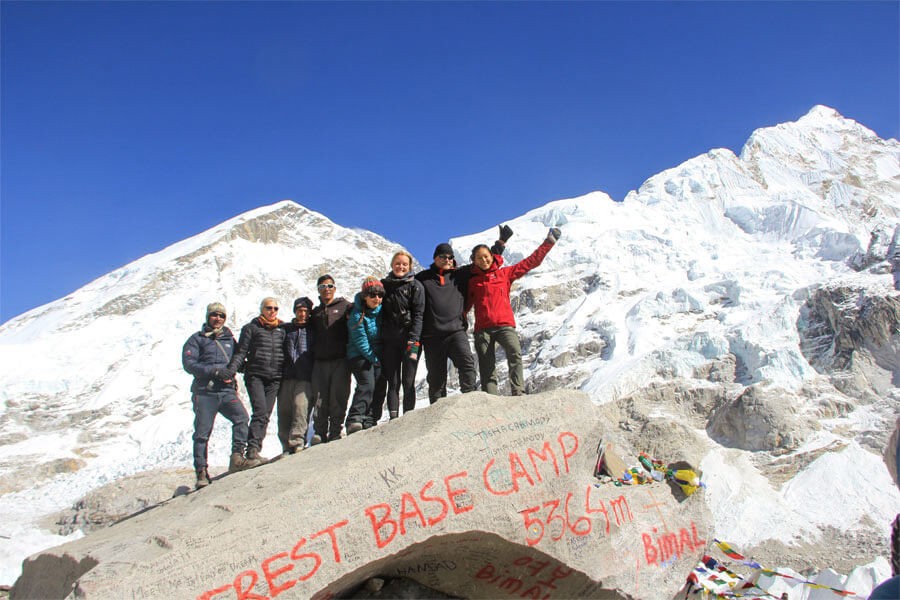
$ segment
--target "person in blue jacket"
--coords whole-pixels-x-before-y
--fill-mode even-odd
[[[248,413],[237,396],[234,376],[226,369],[234,353],[235,340],[232,332],[225,324],[227,312],[223,304],[215,302],[208,305],[206,311],[206,321],[199,332],[192,334],[183,346],[182,361],[184,370],[195,377],[191,386],[194,415],[193,454],[197,490],[210,484],[207,459],[208,443],[216,415],[220,413],[232,423],[232,452],[229,467],[229,473],[257,466],[261,462],[246,459],[243,455],[247,444],[248,434]]]
[[[349,338],[347,356],[351,371],[356,381],[356,387],[347,416],[345,427],[348,435],[376,425],[371,416],[371,405],[376,381],[380,375],[382,346],[381,321],[382,303],[385,293],[384,287],[380,280],[374,277],[367,277],[363,282],[361,291],[356,296],[347,323]]]

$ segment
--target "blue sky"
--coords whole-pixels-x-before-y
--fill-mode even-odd
[[[720,146],[738,151],[754,129],[799,118],[816,104],[827,104],[885,137],[900,137],[900,3],[894,2],[489,2],[302,2],[4,2],[0,13],[0,322],[63,296],[99,276],[257,206],[290,198],[344,226],[369,229],[406,246],[425,263],[438,242],[493,226],[553,200],[602,190],[619,200],[653,174]]]

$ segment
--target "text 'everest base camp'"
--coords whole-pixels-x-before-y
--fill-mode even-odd
[[[900,409],[900,146],[820,105],[797,121],[755,131],[739,155],[719,148],[652,177],[619,203],[602,193],[555,201],[506,222],[514,232],[501,258],[509,266],[524,260],[554,227],[564,234],[538,267],[514,284],[510,297],[521,345],[526,396],[509,395],[505,360],[498,360],[502,395],[460,391],[452,368],[447,397],[429,405],[423,364],[417,371],[417,410],[340,439],[230,474],[231,424],[219,416],[209,443],[211,486],[193,491],[191,382],[178,361],[185,339],[196,332],[209,302],[222,302],[232,330],[259,314],[259,298],[315,297],[316,279],[328,272],[339,295],[351,299],[365,276],[385,272],[398,245],[371,232],[347,229],[289,200],[256,209],[108,274],[63,298],[0,325],[0,580],[15,598],[670,598],[717,596],[803,599],[865,598],[891,574],[891,525],[900,510],[900,494],[883,457]],[[469,248],[496,239],[494,228],[449,241],[458,261],[467,262]],[[272,425],[261,447],[270,459],[280,444]]]

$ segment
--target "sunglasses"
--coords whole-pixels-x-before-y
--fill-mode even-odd
[[[445,260],[452,260],[454,259],[454,255],[450,254],[441,254],[436,257],[437,258]]]
[[[369,297],[374,297],[381,298],[385,297],[383,292],[368,292],[366,295]]]
[[[279,309],[279,307],[275,306],[266,306],[265,305],[264,310],[269,310],[277,312]]]
[[[217,312],[213,312],[211,313],[210,313],[209,317],[225,319],[226,315],[222,313]]]
[[[327,289],[331,289],[335,288],[335,284],[323,284],[325,283],[317,285],[317,289],[320,291]]]

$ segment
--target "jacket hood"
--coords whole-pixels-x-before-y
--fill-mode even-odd
[[[402,282],[414,279],[414,274],[411,269],[407,274],[401,277],[395,276],[392,271],[388,273],[382,281],[383,283],[390,282]]]
[[[219,334],[215,336],[209,336],[207,335],[211,330],[207,324],[203,324],[200,329],[199,333],[205,337],[211,337],[211,339],[225,339],[234,338],[233,332],[226,326],[223,326]]]

